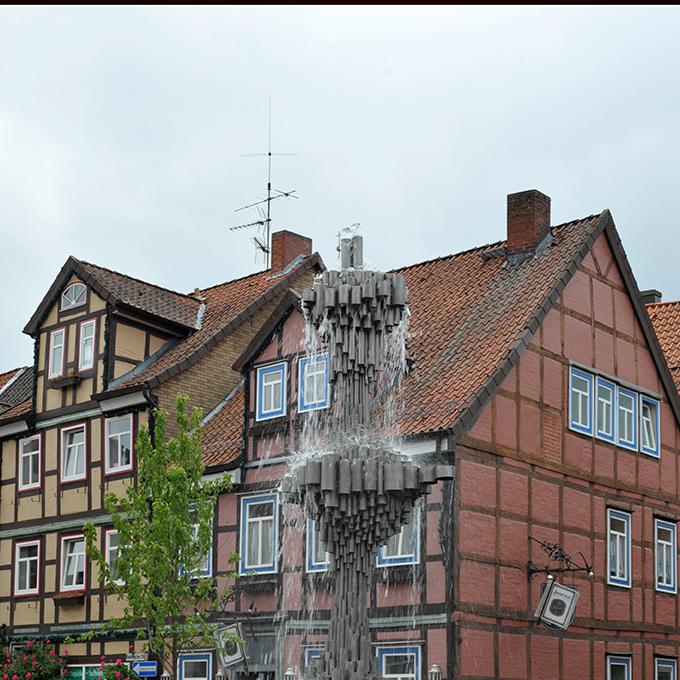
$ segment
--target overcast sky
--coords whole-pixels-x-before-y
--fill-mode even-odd
[[[610,208],[641,288],[658,287],[667,299],[679,298],[677,224],[680,205],[680,10],[676,8],[500,8],[229,7],[225,8],[74,8],[0,8],[0,293],[1,371],[32,362],[32,343],[21,331],[69,254],[182,292],[215,284],[262,268],[246,232],[230,232],[228,227],[257,218],[256,212],[233,213],[235,208],[264,196],[266,161],[241,155],[266,150],[268,94],[273,96],[273,150],[299,154],[275,159],[273,186],[296,190],[301,199],[276,205],[273,225],[309,235],[329,266],[335,264],[338,229],[361,222],[369,261],[386,270],[505,238],[505,194],[534,187],[552,196],[554,224]]]

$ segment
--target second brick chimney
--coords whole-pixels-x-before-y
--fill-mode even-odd
[[[294,260],[300,255],[311,256],[312,252],[312,239],[287,230],[283,230],[272,233],[271,242],[271,268],[272,272],[279,272],[283,270]]]
[[[529,190],[507,195],[507,236],[506,251],[508,255],[531,254],[535,252],[539,244],[546,238],[550,231],[551,201],[549,197],[537,190]]]

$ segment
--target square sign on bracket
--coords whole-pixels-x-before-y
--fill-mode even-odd
[[[573,620],[576,606],[580,593],[576,590],[560,584],[551,579],[546,586],[543,592],[538,606],[535,612],[535,617],[540,619],[542,622],[560,629],[567,629]]]

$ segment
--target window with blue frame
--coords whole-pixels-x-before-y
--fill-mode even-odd
[[[261,494],[263,495],[246,496],[241,498],[239,574],[254,573],[276,573],[278,535],[278,500],[276,494]]]
[[[608,557],[608,584],[630,588],[631,584],[631,513],[611,508],[607,508]]]
[[[322,572],[327,570],[330,566],[330,559],[329,555],[320,539],[320,533],[316,530],[315,521],[308,517],[307,523],[306,538],[306,572]]]
[[[386,646],[377,648],[377,652],[379,669],[382,676],[385,680],[420,680],[421,674],[421,651],[419,646]]]
[[[321,658],[325,655],[325,651],[324,647],[308,647],[304,649],[304,665],[305,669],[309,669],[311,667],[313,660],[317,658]]]
[[[655,570],[656,590],[669,593],[677,593],[677,584],[676,580],[677,570],[676,529],[676,524],[661,519],[655,518]]]
[[[595,433],[598,438],[615,444],[616,436],[616,385],[612,382],[598,376],[596,383],[596,429]]]
[[[178,662],[178,680],[212,680],[212,654],[208,652],[203,653],[194,653],[180,654]]]
[[[419,563],[420,559],[419,549],[420,523],[420,509],[416,508],[411,517],[411,521],[403,526],[399,533],[391,537],[386,545],[379,547],[377,555],[377,565],[380,567],[386,567],[396,565],[406,565]]]
[[[611,655],[607,657],[607,680],[632,680],[632,666],[630,657],[620,656],[613,656]]]
[[[570,412],[569,425],[570,429],[589,435],[593,435],[592,411],[593,381],[593,375],[582,370],[572,366],[570,372]]]
[[[654,680],[676,680],[677,674],[677,661],[674,659],[657,657],[655,660],[655,673]]]
[[[286,362],[257,367],[256,421],[261,421],[283,416],[286,412],[286,385],[287,367]]]
[[[617,442],[618,446],[636,451],[638,447],[637,419],[638,397],[637,393],[629,389],[618,386],[617,392],[618,416],[618,433]]]
[[[660,457],[660,443],[659,439],[660,425],[660,404],[658,400],[648,397],[644,395],[640,395],[640,450],[644,453],[656,457]]]
[[[298,401],[298,411],[303,412],[324,409],[329,406],[328,354],[320,354],[314,356],[302,357],[299,362]]]

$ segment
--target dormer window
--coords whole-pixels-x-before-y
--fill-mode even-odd
[[[78,282],[72,284],[65,289],[61,297],[61,311],[65,311],[84,305],[86,302],[86,286],[83,284]]]

